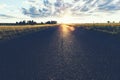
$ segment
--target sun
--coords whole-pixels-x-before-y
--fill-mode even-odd
[[[74,23],[75,22],[73,18],[72,13],[68,10],[66,10],[61,16],[59,19],[59,22],[62,23],[69,23],[67,24],[71,23]]]
[[[74,23],[75,22],[73,18],[70,16],[65,16],[59,19],[60,24],[61,23],[65,23],[69,24],[70,23]]]

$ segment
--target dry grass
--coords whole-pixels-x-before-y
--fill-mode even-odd
[[[0,26],[0,40],[9,39],[19,36],[34,32],[36,32],[46,28],[61,25],[59,24],[53,24],[49,25],[51,24],[47,24],[45,25],[25,25],[19,26],[21,25],[15,26],[17,25],[13,26]],[[113,34],[117,34],[120,33],[120,23],[108,23],[110,24],[106,23],[93,23],[95,24],[91,23],[87,23],[83,24],[68,24],[66,25],[77,27],[81,27],[88,30],[95,30],[109,33]]]
[[[93,30],[100,31],[112,34],[119,34],[120,32],[120,23],[87,23],[83,24],[69,24],[69,25],[77,27],[81,27],[88,30]]]
[[[12,38],[16,37],[27,34],[34,32],[36,32],[51,26],[56,26],[54,25],[25,25],[19,26],[21,25],[15,26],[17,25],[13,26],[0,26],[0,40],[8,39],[12,39]]]
[[[83,23],[79,24],[67,24],[69,25],[79,27],[96,27],[94,26],[99,27],[107,27],[105,26],[114,27],[120,27],[120,23]]]

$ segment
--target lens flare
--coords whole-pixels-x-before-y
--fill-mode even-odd
[[[76,29],[74,27],[68,24],[63,24],[59,25],[59,27],[60,33],[63,38],[67,38],[71,36],[71,32],[72,32]]]
[[[64,24],[60,25],[60,26],[63,32],[70,32],[75,30],[76,29],[72,26],[66,25],[67,24]]]

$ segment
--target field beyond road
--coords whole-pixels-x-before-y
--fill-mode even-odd
[[[8,26],[3,25],[5,26],[1,25],[0,28],[0,40],[10,39],[24,35],[31,33],[36,32],[49,27],[55,26],[57,25],[8,25],[10,26],[6,25]]]
[[[81,27],[88,30],[92,30],[104,32],[111,34],[119,34],[120,32],[120,23],[86,23],[82,24],[67,24],[69,25],[79,27]]]
[[[2,25],[0,27],[0,40],[10,39],[20,36],[34,32],[38,32],[37,31],[51,27],[59,26],[63,24],[44,24],[42,25],[8,25],[10,26],[6,25],[8,26]],[[120,32],[120,23],[86,23],[82,24],[64,24],[69,26],[72,27],[80,27],[87,30],[92,30],[104,32],[112,34],[119,34]]]

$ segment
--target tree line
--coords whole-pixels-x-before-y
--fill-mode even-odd
[[[16,25],[34,25],[38,23],[32,20],[27,21],[23,20],[24,21],[16,22]]]
[[[111,22],[112,21],[107,21],[107,23],[117,23],[115,21]],[[120,21],[118,22],[119,24],[120,22]]]
[[[0,23],[0,25],[36,25],[49,24],[57,24],[57,21],[49,21],[37,23],[36,21],[32,20],[27,20],[29,21],[24,20],[22,21],[21,21],[13,23]]]
[[[24,21],[16,22],[16,25],[30,25],[43,24],[57,24],[57,21],[50,21],[38,23],[32,20],[27,21],[23,20]]]

